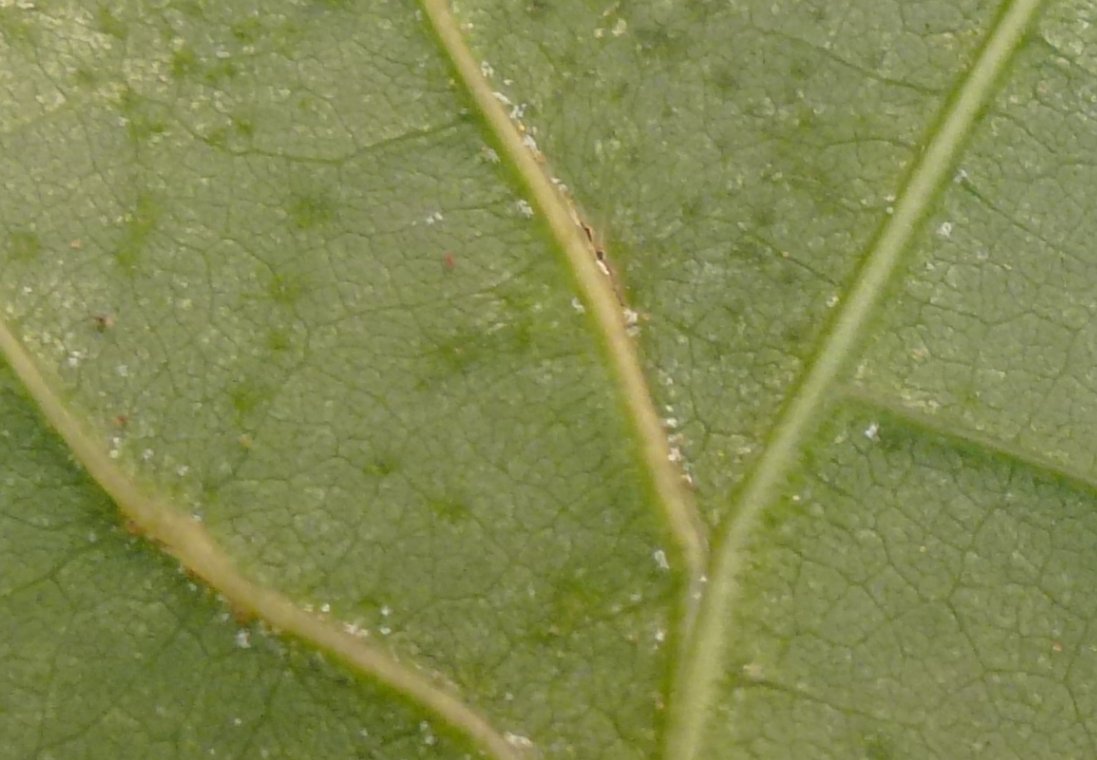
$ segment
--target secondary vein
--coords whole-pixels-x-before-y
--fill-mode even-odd
[[[678,469],[673,463],[671,452],[633,341],[627,333],[625,320],[616,293],[608,280],[600,271],[580,228],[573,219],[571,207],[553,184],[549,175],[527,147],[481,71],[480,65],[466,45],[457,23],[448,7],[448,0],[422,0],[423,7],[440,44],[448,55],[460,80],[482,114],[488,126],[530,193],[532,205],[542,214],[557,242],[563,250],[572,269],[582,297],[607,348],[610,360],[642,448],[645,464],[661,507],[683,557],[690,583],[685,612],[686,627],[692,619],[693,600],[698,598],[707,559],[707,541],[704,524]]]
[[[1097,479],[1089,470],[1051,457],[1031,447],[1007,441],[969,426],[960,421],[924,411],[910,405],[895,397],[861,385],[853,385],[842,389],[841,396],[869,413],[878,413],[898,425],[952,445],[962,450],[975,452],[984,457],[1006,463],[1013,467],[1026,469],[1040,477],[1069,484],[1073,488],[1097,494]]]
[[[355,671],[375,679],[413,700],[471,739],[495,760],[521,760],[523,755],[480,714],[462,701],[452,688],[396,660],[392,655],[342,630],[335,622],[309,614],[287,597],[246,577],[200,523],[148,494],[110,458],[101,441],[89,434],[79,419],[70,410],[7,324],[0,320],[0,352],[44,416],[68,446],[73,456],[116,504],[124,517],[140,532],[178,560],[188,573],[202,580],[223,597],[238,614],[264,621],[273,629],[298,638],[333,656]]]
[[[718,682],[724,672],[728,637],[735,623],[733,605],[741,589],[740,573],[747,555],[750,538],[762,512],[772,503],[828,398],[838,376],[859,345],[884,290],[937,191],[943,185],[981,110],[1041,5],[1041,0],[1016,0],[1004,7],[975,61],[945,107],[918,163],[914,166],[887,222],[874,240],[842,306],[822,338],[815,357],[779,417],[764,452],[739,492],[732,518],[724,525],[714,557],[710,583],[672,693],[664,756],[678,760],[696,760],[702,748],[703,733]]]

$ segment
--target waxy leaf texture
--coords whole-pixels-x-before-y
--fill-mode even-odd
[[[1097,222],[1090,210],[1097,178],[1097,4],[1092,1],[490,0],[133,0],[0,2],[0,758],[716,759],[1095,758],[1097,750],[1097,351]]]

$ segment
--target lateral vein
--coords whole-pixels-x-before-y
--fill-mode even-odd
[[[56,392],[10,327],[0,320],[0,352],[49,423],[63,439],[73,455],[140,533],[178,560],[184,569],[220,594],[237,613],[261,620],[276,630],[309,643],[337,659],[351,669],[379,681],[435,713],[457,731],[466,735],[496,760],[521,760],[524,756],[481,715],[458,697],[454,688],[396,660],[391,654],[340,629],[335,623],[305,611],[286,596],[245,576],[199,521],[172,508],[169,504],[148,495],[110,458],[104,446],[88,432]]]
[[[697,599],[707,560],[706,529],[680,471],[674,464],[669,445],[644,374],[634,342],[629,336],[617,293],[608,278],[602,273],[579,224],[574,219],[572,206],[554,186],[548,173],[524,144],[518,131],[482,73],[479,62],[473,57],[448,6],[448,0],[422,0],[422,5],[439,42],[449,57],[460,80],[531,195],[532,205],[542,213],[554,237],[565,253],[582,296],[604,341],[632,423],[642,445],[643,457],[657,497],[683,558],[690,581],[688,600]],[[687,625],[692,618],[692,602],[687,600],[685,614]]]
[[[750,537],[763,511],[772,503],[827,400],[839,374],[858,347],[885,288],[937,192],[944,183],[971,129],[1041,4],[1041,0],[1015,0],[1000,13],[974,63],[944,107],[922,155],[910,174],[889,218],[874,239],[844,303],[822,337],[814,358],[777,420],[765,450],[739,492],[731,518],[723,527],[713,554],[711,580],[672,692],[664,756],[676,760],[697,760],[702,749],[702,736],[712,700],[725,665],[728,634],[734,627],[734,602],[742,588],[739,576],[748,552]]]

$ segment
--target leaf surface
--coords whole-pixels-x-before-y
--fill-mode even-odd
[[[3,608],[1,725],[18,757],[324,757],[1084,757],[1094,754],[1096,655],[1084,582],[1094,574],[1093,352],[1091,232],[1083,201],[1092,185],[1092,3],[739,3],[496,3],[327,2],[0,5],[1,346],[11,367],[0,392],[0,604]]]

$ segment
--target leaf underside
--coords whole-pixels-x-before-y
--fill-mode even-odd
[[[1097,270],[1085,197],[1096,181],[1094,2],[1029,2],[461,2],[452,19],[441,2],[87,2],[0,3],[0,338],[12,370],[0,373],[0,730],[9,757],[1046,758],[1097,756],[1097,642],[1089,578],[1096,576]],[[236,593],[176,546],[157,509],[199,524],[253,591]],[[616,282],[593,283],[555,219],[575,205],[606,247]],[[568,189],[547,196],[509,146],[523,140],[540,167]],[[297,630],[265,615],[267,589],[317,625]],[[685,524],[709,550],[710,576],[698,586]],[[691,497],[669,507],[661,476],[690,482]],[[619,324],[598,308],[599,290],[628,302]],[[119,501],[110,478],[129,483],[148,505]],[[628,357],[639,358],[648,390],[629,385]],[[483,62],[471,80],[455,43]],[[509,112],[501,127],[477,87]],[[656,442],[642,415],[658,414],[665,429]],[[893,267],[872,279],[883,251]]]

